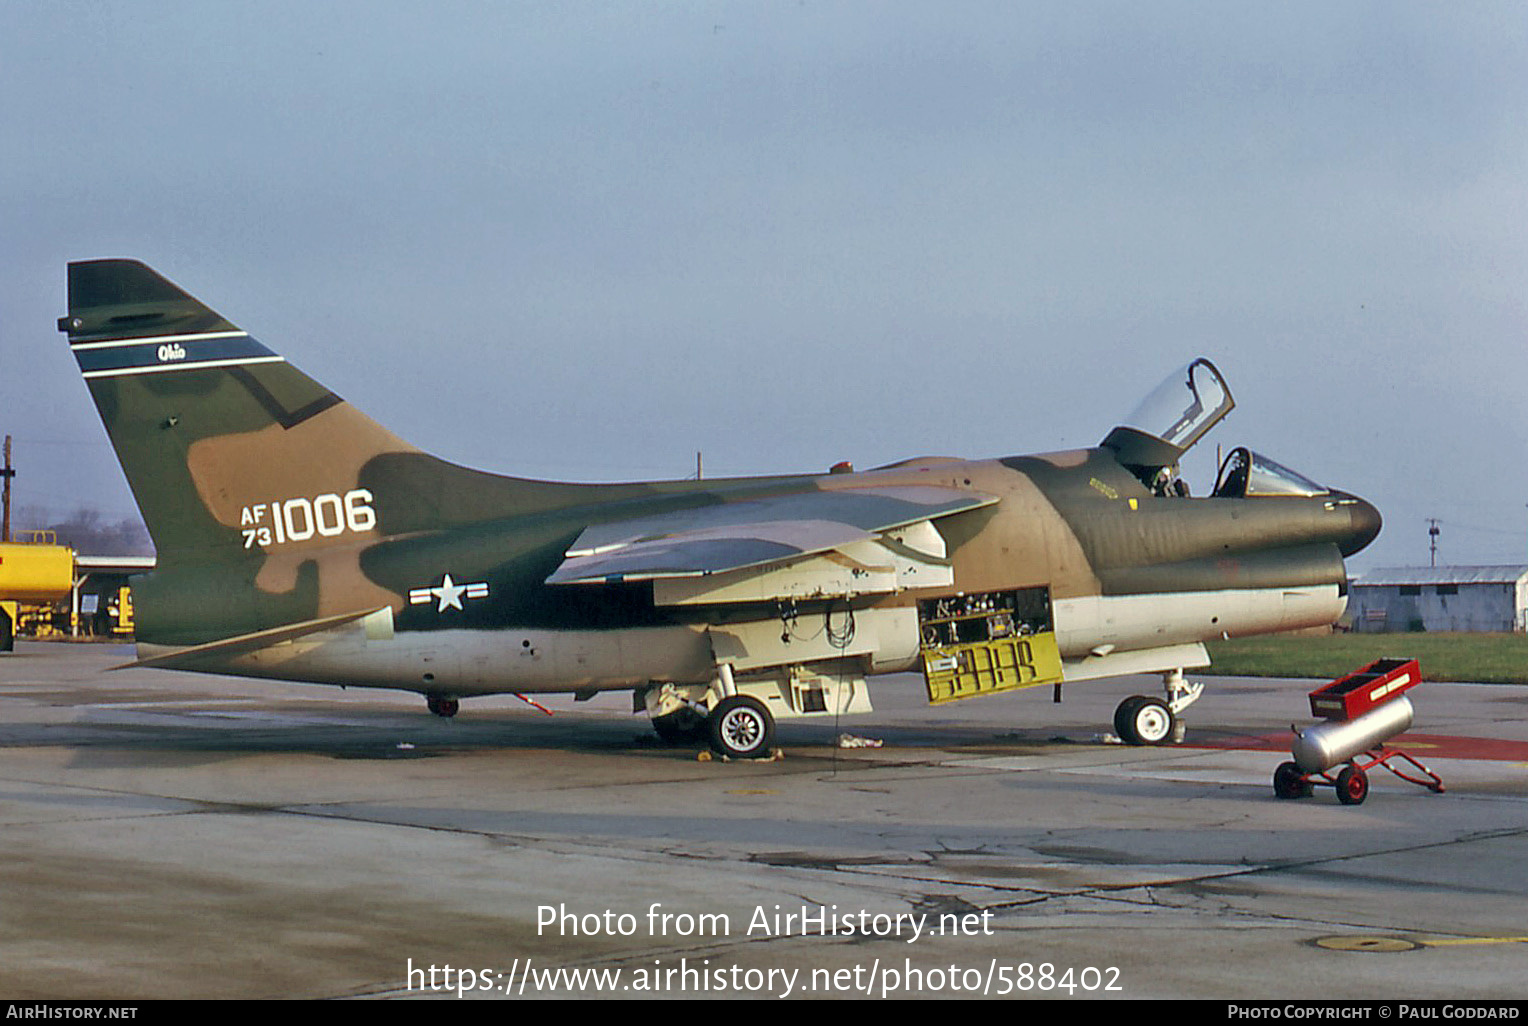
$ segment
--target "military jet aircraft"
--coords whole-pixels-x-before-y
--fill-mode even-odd
[[[838,716],[870,710],[870,676],[919,669],[933,703],[1019,688],[1161,672],[1165,696],[1135,696],[1120,703],[1113,726],[1129,743],[1165,743],[1201,687],[1185,683],[1182,670],[1208,664],[1204,640],[1333,623],[1346,605],[1344,560],[1377,536],[1381,517],[1368,501],[1317,484],[1244,447],[1231,451],[1211,496],[1191,497],[1176,472],[1183,454],[1233,408],[1231,392],[1212,362],[1194,359],[1094,449],[971,461],[925,457],[867,471],[756,478],[609,484],[552,483],[502,476],[453,465],[409,445],[143,263],[114,259],[69,264],[67,317],[60,320],[159,553],[157,569],[135,582],[139,665],[421,692],[434,714],[455,716],[460,698],[498,693],[629,691],[663,738],[708,743],[727,757],[755,757],[769,750],[777,718]]]

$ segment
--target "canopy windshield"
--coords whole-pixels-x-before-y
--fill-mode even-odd
[[[1208,359],[1198,358],[1172,375],[1152,392],[1124,422],[1124,426],[1138,430],[1185,451],[1192,446],[1234,407],[1234,401],[1217,368]]]
[[[1246,448],[1236,448],[1227,458],[1221,470],[1214,493],[1215,497],[1244,498],[1266,496],[1291,496],[1304,497],[1328,495],[1330,490],[1319,484],[1261,454]]]

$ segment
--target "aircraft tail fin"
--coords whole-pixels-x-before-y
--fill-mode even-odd
[[[417,451],[148,266],[133,260],[113,259],[71,263],[68,270],[69,315],[59,321],[104,423],[158,552],[159,565],[244,563],[280,548],[300,557],[303,548],[351,541],[377,531],[378,515],[362,477],[368,463],[383,454]]]

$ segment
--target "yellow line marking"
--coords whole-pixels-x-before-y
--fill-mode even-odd
[[[1475,938],[1439,938],[1411,940],[1403,937],[1368,935],[1364,936],[1336,936],[1319,938],[1314,941],[1315,945],[1328,950],[1373,953],[1391,953],[1413,950],[1419,947],[1444,947],[1528,943],[1528,936],[1479,937]]]
[[[1316,945],[1329,950],[1378,953],[1414,950],[1418,945],[1414,942],[1402,938],[1382,936],[1340,936],[1320,938],[1315,941]]]
[[[779,793],[777,790],[769,789],[759,789],[732,789],[725,792],[732,795],[775,795]]]

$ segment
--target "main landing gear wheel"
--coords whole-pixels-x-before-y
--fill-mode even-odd
[[[1132,745],[1163,745],[1173,737],[1174,715],[1165,701],[1154,697],[1142,696],[1133,696],[1123,701],[1116,709],[1114,719],[1116,733],[1126,743]]]
[[[427,696],[427,707],[431,713],[444,718],[454,717],[459,712],[459,700],[452,698],[445,698],[434,696]]]
[[[1347,805],[1360,805],[1366,800],[1368,789],[1368,781],[1365,772],[1354,765],[1350,764],[1339,773],[1336,782],[1336,790],[1340,803]]]
[[[652,726],[662,741],[671,744],[686,744],[706,741],[708,737],[708,725],[706,717],[687,706],[670,713],[651,719]]]
[[[719,702],[708,718],[709,738],[711,746],[718,754],[737,759],[757,758],[767,753],[773,739],[773,716],[759,700],[746,695],[734,695]]]
[[[1311,796],[1312,786],[1296,763],[1291,761],[1280,764],[1276,769],[1273,779],[1274,794],[1281,799],[1296,799]]]

